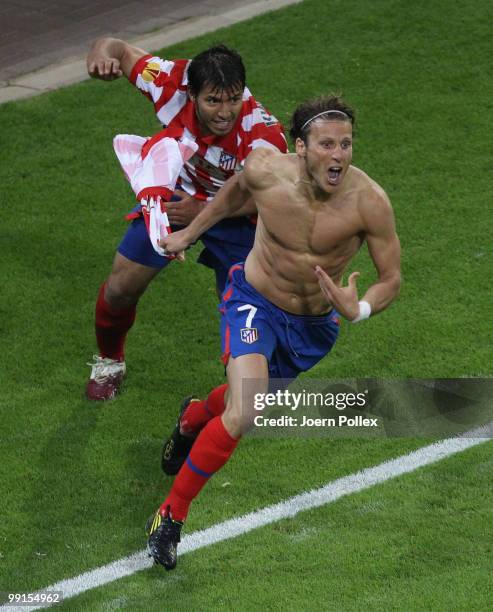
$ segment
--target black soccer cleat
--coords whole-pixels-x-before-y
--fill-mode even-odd
[[[170,437],[165,441],[162,452],[161,463],[161,467],[165,474],[170,475],[176,475],[185,461],[195,441],[196,437],[185,436],[180,433],[180,420],[187,407],[194,401],[201,401],[189,395],[182,403],[178,419],[175,427]]]
[[[146,524],[146,531],[148,535],[147,549],[148,553],[154,560],[155,564],[160,564],[168,571],[175,569],[177,562],[177,546],[180,541],[181,530],[183,523],[179,521],[174,521],[170,514],[170,508],[168,505],[167,512],[167,516],[162,516],[159,508],[156,513],[149,518]]]

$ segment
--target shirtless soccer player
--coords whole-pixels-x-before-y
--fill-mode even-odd
[[[175,567],[180,531],[192,501],[210,477],[228,461],[242,435],[252,426],[254,415],[254,393],[267,391],[269,378],[293,378],[312,367],[330,351],[337,337],[339,315],[355,323],[385,309],[397,296],[400,285],[400,247],[390,203],[383,189],[361,170],[351,165],[353,111],[341,98],[332,96],[301,104],[293,115],[291,133],[296,149],[296,154],[283,154],[261,147],[248,157],[244,172],[228,181],[211,204],[202,211],[186,229],[165,238],[160,242],[167,252],[183,255],[182,251],[208,228],[234,211],[251,195],[255,200],[259,215],[254,247],[243,264],[236,264],[229,270],[229,279],[220,308],[222,317],[221,336],[228,381],[228,392],[213,390],[206,401],[191,403],[181,417],[181,435],[197,436],[177,475],[167,498],[148,523],[150,555],[167,569]],[[342,283],[343,273],[365,240],[377,273],[377,279],[359,301],[356,281],[358,272],[350,274],[347,285]],[[242,384],[247,378],[258,381],[257,387],[249,390]]]
[[[257,147],[271,147],[282,152],[287,152],[287,144],[280,125],[253,97],[245,85],[245,69],[239,54],[221,45],[202,52],[191,61],[182,59],[168,60],[153,56],[118,39],[104,38],[94,43],[86,61],[90,76],[111,81],[123,75],[152,102],[157,116],[165,128],[159,137],[167,136],[198,148],[181,168],[174,200],[166,206],[171,227],[187,225],[216,193],[226,180],[241,168],[248,154]],[[154,250],[148,235],[139,207],[132,213],[135,217],[118,248],[111,273],[100,289],[96,305],[95,326],[99,353],[95,358],[86,392],[90,400],[105,400],[113,398],[118,391],[125,371],[124,346],[127,333],[134,323],[137,303],[153,279],[171,261]],[[200,237],[205,247],[198,261],[214,269],[219,293],[224,289],[228,270],[232,264],[245,259],[253,244],[255,224],[245,213],[256,208],[247,205],[216,224]]]

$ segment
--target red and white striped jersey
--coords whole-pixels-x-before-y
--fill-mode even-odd
[[[187,69],[191,60],[165,60],[155,56],[147,55],[139,59],[131,72],[130,81],[153,102],[157,117],[165,129],[151,140],[168,136],[179,140],[193,141],[198,147],[194,155],[184,163],[179,179],[180,187],[189,194],[201,200],[210,200],[229,177],[241,168],[248,154],[257,147],[268,147],[276,149],[283,153],[287,153],[287,143],[281,125],[252,95],[246,86],[243,93],[243,106],[235,125],[229,134],[222,136],[211,135],[202,136],[193,103],[187,96]]]

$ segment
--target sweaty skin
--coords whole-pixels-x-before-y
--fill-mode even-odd
[[[358,295],[356,285],[357,271],[350,276],[347,287],[342,286],[343,273],[365,240],[378,275],[377,281],[370,286],[362,299],[369,302],[374,314],[386,308],[398,293],[400,284],[400,248],[390,203],[383,189],[362,171],[351,164],[352,150],[352,127],[349,121],[317,120],[311,126],[307,144],[298,138],[296,145],[296,154],[284,155],[269,149],[257,149],[248,156],[244,172],[230,180],[207,207],[189,227],[164,239],[161,244],[170,253],[180,252],[202,232],[251,194],[255,201],[259,215],[254,246],[246,261],[245,272],[248,282],[275,305],[294,314],[313,315],[323,314],[333,306],[347,319],[352,320],[359,315]]]

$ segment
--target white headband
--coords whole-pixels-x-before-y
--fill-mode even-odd
[[[323,115],[330,114],[338,114],[343,116],[350,121],[350,117],[345,112],[338,110],[328,110],[320,113],[319,113],[306,121],[301,128],[300,132],[304,132],[303,131],[307,125],[319,117]]]

